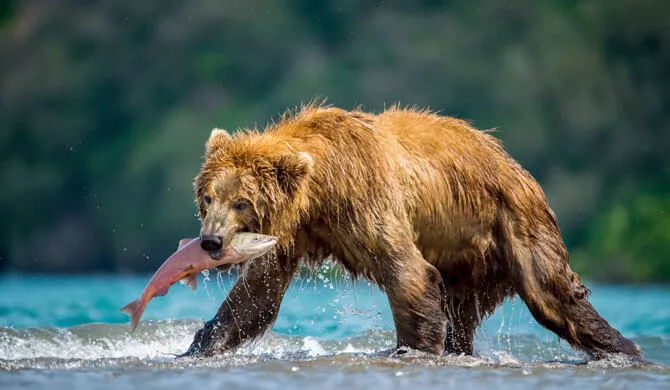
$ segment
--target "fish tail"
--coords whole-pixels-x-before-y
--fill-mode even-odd
[[[141,299],[137,299],[124,307],[120,310],[127,314],[131,317],[131,323],[132,325],[131,332],[134,332],[138,325],[141,317],[144,311],[145,307],[142,303]]]

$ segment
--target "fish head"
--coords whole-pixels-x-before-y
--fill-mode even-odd
[[[240,261],[246,261],[263,255],[271,250],[278,243],[278,237],[252,233],[237,233],[233,239],[230,246],[226,251],[233,251],[233,254],[239,254],[241,257]]]

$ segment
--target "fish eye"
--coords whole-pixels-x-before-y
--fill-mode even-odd
[[[249,202],[245,200],[237,200],[233,202],[232,203],[231,207],[236,211],[241,212],[247,210],[250,206]]]
[[[208,205],[211,204],[212,200],[211,196],[207,195],[204,195],[203,199],[204,203]]]

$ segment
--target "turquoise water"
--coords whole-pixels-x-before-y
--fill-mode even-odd
[[[201,276],[199,289],[194,292],[182,285],[174,285],[167,296],[154,299],[148,306],[138,331],[129,334],[128,317],[118,310],[139,295],[151,276],[0,276],[0,389],[178,388],[197,386],[220,388],[340,388],[357,389],[407,387],[424,389],[463,388],[564,388],[578,387],[624,389],[629,388],[670,388],[670,288],[592,285],[592,303],[610,323],[640,345],[649,364],[642,364],[617,356],[597,362],[585,362],[581,355],[536,324],[520,300],[510,300],[484,323],[476,339],[476,357],[436,357],[413,352],[398,357],[388,354],[395,343],[391,313],[384,295],[367,282],[330,281],[321,273],[294,282],[283,302],[277,322],[266,336],[236,353],[208,359],[175,359],[174,355],[185,351],[203,320],[210,319],[234,282],[231,276],[213,273],[210,277]]]

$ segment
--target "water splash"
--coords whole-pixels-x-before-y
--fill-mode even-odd
[[[202,324],[199,320],[171,321],[147,321],[131,335],[128,325],[91,324],[69,328],[38,328],[24,329],[0,328],[0,370],[12,370],[34,368],[54,368],[67,369],[93,367],[142,366],[188,366],[195,363],[193,359],[175,359],[175,355],[184,352],[190,343],[195,332]],[[544,343],[533,335],[517,335],[513,353],[490,347],[496,343],[496,337],[479,338],[476,344],[479,356],[452,356],[438,357],[414,351],[398,356],[393,354],[395,343],[395,333],[389,330],[370,330],[356,336],[339,339],[320,339],[308,336],[293,336],[270,332],[255,342],[244,346],[236,354],[230,354],[207,360],[209,364],[223,366],[242,365],[269,360],[299,361],[324,359],[339,364],[361,364],[418,364],[430,366],[456,365],[469,367],[480,366],[531,367],[542,365],[549,367],[583,364],[583,360],[574,354],[563,360],[553,360],[553,348],[538,347]],[[615,355],[610,359],[588,363],[588,367],[599,369],[610,368],[632,367],[641,364],[627,357]],[[670,338],[641,340],[665,348],[670,347]]]

